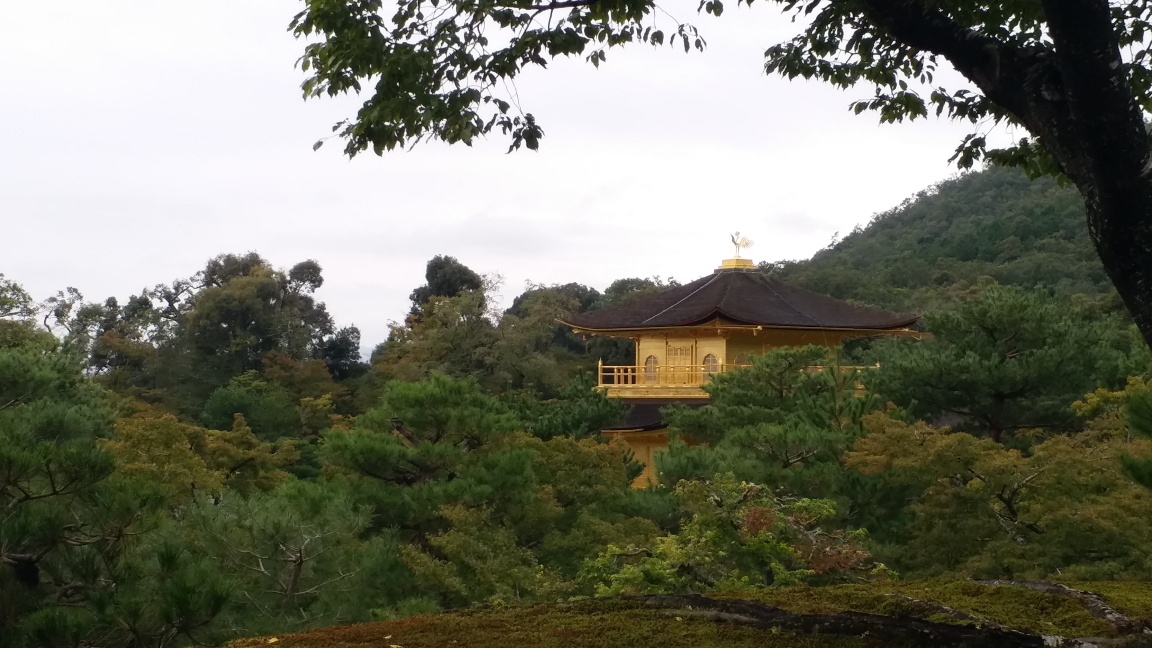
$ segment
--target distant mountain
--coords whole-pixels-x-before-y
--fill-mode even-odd
[[[844,299],[900,311],[920,310],[947,298],[951,291],[977,282],[981,277],[990,276],[1000,283],[1027,287],[1044,286],[1063,294],[1109,295],[1114,292],[1088,236],[1082,199],[1074,187],[1063,187],[1048,178],[1031,181],[1018,171],[995,168],[961,175],[932,186],[895,208],[874,217],[872,221],[807,260],[760,264],[765,270],[793,284]]]

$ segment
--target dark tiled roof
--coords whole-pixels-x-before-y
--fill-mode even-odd
[[[576,328],[598,330],[675,327],[702,324],[719,317],[740,324],[804,328],[839,328],[884,330],[902,328],[917,321],[917,315],[895,313],[856,305],[787,284],[756,271],[736,270],[720,270],[713,274],[637,302],[619,307],[568,316],[562,322]]]

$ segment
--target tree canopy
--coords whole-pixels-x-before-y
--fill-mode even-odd
[[[766,600],[849,580],[893,606],[892,580],[928,578],[1150,578],[1152,464],[1152,353],[1108,300],[1080,247],[1062,242],[1075,223],[1060,191],[990,172],[944,186],[808,262],[762,269],[809,280],[861,266],[860,282],[835,282],[859,300],[919,295],[885,282],[918,261],[963,270],[955,283],[930,287],[923,340],[775,350],[710,380],[708,405],[664,409],[677,440],[655,458],[661,484],[633,490],[642,468],[626,445],[600,432],[625,422],[626,407],[595,389],[590,370],[600,358],[632,362],[631,343],[578,336],[556,322],[565,314],[629,303],[672,283],[658,279],[621,278],[602,291],[578,284],[531,285],[502,313],[488,299],[491,282],[461,264],[449,274],[482,279],[428,297],[363,364],[354,327],[338,328],[318,298],[323,276],[315,261],[279,269],[255,254],[217,256],[196,274],[125,299],[89,304],[72,288],[38,302],[13,281],[0,281],[0,543],[0,642],[6,646],[87,645],[165,648],[486,605],[531,604],[619,594],[718,594]],[[947,193],[966,186],[1021,217],[972,249],[945,226],[968,229],[983,216],[962,213]],[[992,239],[1016,236],[1025,256],[1048,252],[1069,266],[1055,271],[981,276],[1004,270]],[[869,265],[860,249],[892,252]],[[933,230],[940,235],[919,247],[912,243]]]
[[[908,408],[915,416],[937,423],[947,422],[956,429],[989,437],[998,442],[1022,430],[1072,430],[1075,418],[1068,405],[1085,393],[1100,387],[1118,387],[1124,379],[1125,350],[1112,347],[1107,322],[1093,317],[1090,312],[1052,298],[1038,290],[1030,291],[992,284],[974,291],[953,305],[926,314],[922,323],[930,336],[922,340],[889,340],[872,350],[880,366],[865,377],[880,395]]]
[[[354,327],[337,328],[325,305],[313,295],[323,283],[321,267],[316,261],[303,261],[286,270],[278,269],[254,252],[242,255],[224,254],[209,260],[203,269],[191,277],[156,286],[121,302],[112,296],[101,303],[81,303],[78,292],[65,315],[62,301],[55,306],[56,318],[67,331],[68,340],[86,353],[89,368],[105,386],[139,400],[153,403],[182,414],[199,413],[210,396],[242,373],[263,370],[269,362],[280,367],[294,363],[304,372],[317,361],[331,374],[343,380],[361,377],[367,368],[359,358],[359,331]],[[231,426],[231,412],[223,426]]]
[[[413,290],[410,297],[412,304],[411,314],[418,315],[422,307],[433,297],[455,297],[465,291],[479,291],[483,286],[483,279],[475,272],[453,257],[437,255],[427,263],[425,276],[427,283]]]

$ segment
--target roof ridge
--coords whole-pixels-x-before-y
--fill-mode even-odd
[[[717,302],[717,306],[714,310],[714,312],[719,312],[729,316],[731,316],[724,307],[727,297],[732,285],[732,281],[729,281],[724,287],[724,292]]]
[[[674,308],[705,288],[716,280],[719,276],[718,272],[711,277],[708,281],[678,301],[641,322],[643,324],[645,324]]]
[[[782,296],[771,284],[768,277],[762,274],[758,278],[762,284],[766,286],[770,291],[786,305],[792,309],[815,323],[817,327],[824,327],[823,323],[808,313],[795,306]]]

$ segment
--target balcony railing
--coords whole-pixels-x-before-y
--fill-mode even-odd
[[[748,365],[728,365],[714,364],[712,365],[675,365],[653,366],[616,366],[600,365],[599,382],[600,386],[656,386],[660,385],[675,386],[699,386],[707,383],[714,375]]]
[[[600,364],[598,368],[598,387],[610,397],[622,398],[707,398],[707,394],[702,388],[713,376],[750,365],[744,364],[626,366],[613,366]],[[842,371],[871,369],[875,367],[842,366]],[[818,373],[827,369],[822,366],[807,367],[808,372]]]

